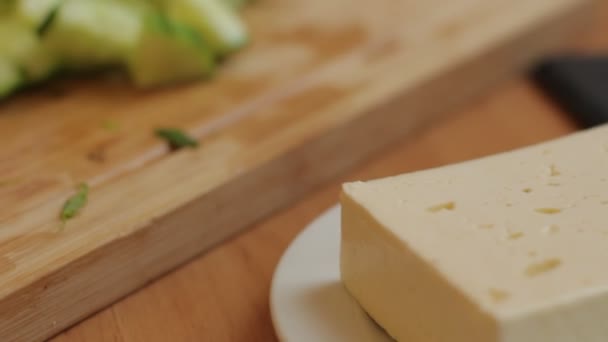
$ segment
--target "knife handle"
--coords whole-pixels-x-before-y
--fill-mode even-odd
[[[544,60],[532,71],[532,77],[540,87],[577,121],[586,128],[608,123],[608,56],[560,56]]]

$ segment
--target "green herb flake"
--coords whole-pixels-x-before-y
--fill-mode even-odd
[[[83,183],[78,186],[78,190],[76,194],[75,194],[66,201],[61,212],[60,218],[64,225],[69,219],[74,217],[85,204],[86,204],[89,190],[87,183]]]
[[[108,131],[115,131],[119,129],[120,127],[119,123],[113,120],[108,119],[104,121],[103,121],[101,125],[103,129],[107,130]]]
[[[187,135],[179,129],[167,128],[156,130],[156,135],[161,138],[166,140],[169,144],[172,149],[179,149],[185,147],[198,147],[198,141]]]

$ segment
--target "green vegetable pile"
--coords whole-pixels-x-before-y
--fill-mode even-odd
[[[46,81],[61,73],[74,73],[111,68],[122,68],[137,87],[147,88],[203,78],[210,75],[218,61],[244,46],[249,39],[247,29],[237,13],[246,0],[0,0],[0,99],[7,97],[23,87]]]

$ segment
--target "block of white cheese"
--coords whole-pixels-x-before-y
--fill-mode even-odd
[[[346,288],[367,312],[398,341],[411,342],[608,342],[608,125],[553,141],[472,161],[371,181],[344,184],[341,201],[342,207],[341,276]]]

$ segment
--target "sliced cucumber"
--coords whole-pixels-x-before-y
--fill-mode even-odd
[[[70,68],[76,69],[119,64],[136,43],[141,29],[143,11],[141,7],[131,3],[118,0],[64,0],[60,6],[52,23],[45,33],[44,38],[50,48],[57,54],[64,64]]]
[[[0,55],[8,60],[18,68],[21,69],[26,80],[33,82],[44,79],[51,74],[57,64],[53,54],[45,47],[43,43],[33,30],[18,19],[0,18]]]
[[[18,61],[30,52],[33,47],[38,43],[34,33],[17,20],[10,17],[2,17],[0,20],[0,55],[7,58],[12,61]]]
[[[169,16],[176,21],[182,22],[191,26],[199,32],[207,43],[211,46],[214,51],[220,55],[224,55],[234,51],[240,48],[248,42],[248,35],[247,30],[244,24],[232,9],[224,3],[220,2],[225,0],[167,0],[167,5]]]
[[[7,57],[0,56],[0,99],[1,99],[13,93],[22,83],[23,79],[18,67],[14,64]]]
[[[114,66],[126,67],[135,85],[142,87],[151,87],[198,79],[210,75],[214,69],[216,57],[226,55],[241,48],[249,39],[246,27],[238,16],[236,10],[249,0],[0,0],[0,98],[5,97],[21,86],[47,79],[57,70],[85,71]]]
[[[139,42],[129,55],[127,63],[129,72],[134,83],[140,87],[152,87],[195,79],[207,75],[213,70],[214,64],[213,56],[209,49],[203,44],[199,36],[193,29],[173,21],[159,14],[154,14],[147,17],[144,22],[144,28],[141,32]]]
[[[27,56],[25,56],[19,64],[23,71],[27,81],[35,83],[47,79],[55,73],[60,67],[59,61],[53,53],[44,45],[42,41],[38,41],[38,43]]]
[[[28,26],[34,30],[37,30],[45,24],[52,13],[60,4],[61,0],[17,0],[15,6],[15,13],[16,17],[25,22]]]
[[[7,14],[13,11],[14,4],[14,0],[6,0],[2,1],[0,0],[0,14],[3,15]]]

